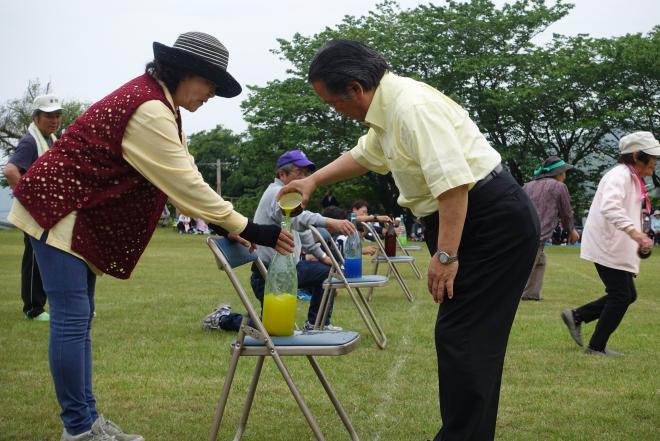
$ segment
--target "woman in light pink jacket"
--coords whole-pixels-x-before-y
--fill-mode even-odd
[[[619,143],[620,153],[618,164],[604,175],[600,182],[589,211],[582,239],[581,258],[594,262],[597,271],[605,287],[606,295],[594,301],[574,309],[565,309],[561,316],[571,335],[578,345],[583,346],[580,328],[582,323],[598,320],[595,330],[584,352],[588,354],[611,356],[623,355],[608,348],[607,343],[610,336],[617,328],[630,304],[636,300],[637,295],[634,284],[634,277],[639,271],[640,258],[637,251],[650,252],[653,243],[642,230],[642,204],[650,211],[650,201],[642,178],[653,175],[660,150],[660,144],[650,132],[636,132],[622,138]]]

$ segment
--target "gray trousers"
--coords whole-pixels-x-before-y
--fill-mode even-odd
[[[542,297],[541,293],[546,265],[546,256],[544,252],[544,242],[541,242],[538,248],[534,264],[529,278],[524,289],[522,296],[523,299],[541,300]]]

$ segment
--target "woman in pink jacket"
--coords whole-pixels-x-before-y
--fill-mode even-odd
[[[619,143],[620,153],[618,164],[604,175],[600,182],[589,211],[582,239],[581,258],[593,262],[606,290],[605,296],[577,308],[564,310],[561,316],[571,335],[578,345],[583,346],[580,327],[582,323],[598,320],[595,330],[584,352],[588,354],[610,356],[623,355],[608,348],[607,343],[610,336],[617,328],[630,304],[638,298],[634,284],[634,277],[639,271],[640,258],[637,251],[650,252],[653,243],[642,230],[641,220],[643,203],[650,210],[650,201],[642,178],[653,175],[660,150],[659,143],[650,132],[635,132],[622,138]]]

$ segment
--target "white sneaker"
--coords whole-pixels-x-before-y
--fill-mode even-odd
[[[116,441],[145,441],[141,435],[129,434],[124,433],[122,429],[110,420],[105,420],[103,416],[99,415],[98,420],[100,420],[102,427],[106,434],[113,436]]]
[[[103,422],[98,418],[92,426],[91,430],[77,435],[71,435],[64,429],[62,436],[60,441],[118,441],[114,436],[107,434],[104,430],[102,426]]]

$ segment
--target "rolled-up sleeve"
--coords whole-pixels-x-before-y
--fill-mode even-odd
[[[381,147],[374,129],[370,128],[367,134],[360,137],[357,144],[350,152],[354,160],[367,169],[380,174],[387,174],[390,170],[388,166]]]
[[[179,140],[177,124],[173,114],[162,102],[154,100],[143,103],[135,112],[127,125],[122,143],[123,158],[144,177],[167,195],[170,201],[182,212],[190,217],[201,218],[207,222],[218,224],[230,232],[241,233],[247,224],[247,218],[234,210],[232,204],[221,197],[204,181],[187,149],[186,145]]]

